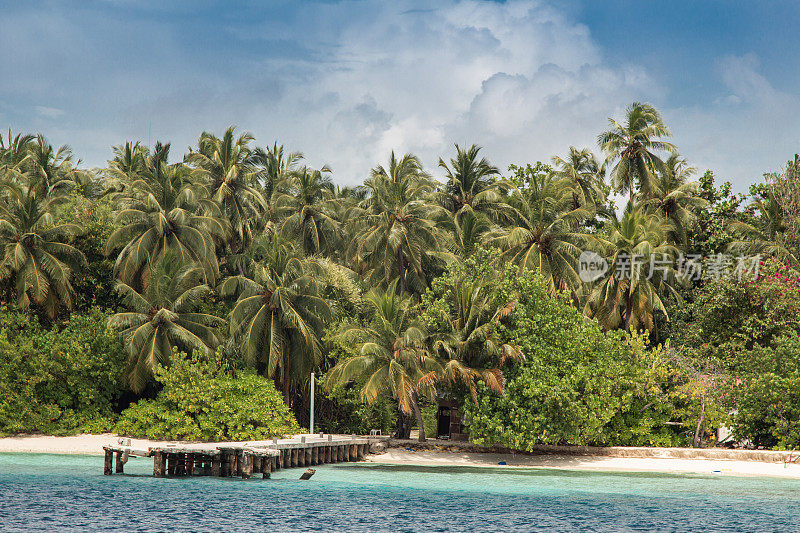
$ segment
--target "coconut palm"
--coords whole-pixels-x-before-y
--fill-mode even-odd
[[[138,179],[145,170],[147,158],[149,155],[149,150],[138,142],[129,142],[124,144],[112,147],[114,158],[108,161],[108,165],[106,172],[109,177],[109,188],[114,190],[121,191],[130,186]]]
[[[504,202],[496,176],[500,173],[498,169],[489,163],[486,158],[478,159],[481,147],[473,144],[470,148],[464,150],[456,144],[456,157],[451,159],[449,165],[440,157],[439,166],[444,169],[447,182],[440,196],[442,205],[454,215],[459,216],[466,211],[478,211],[497,217],[502,208],[507,206]]]
[[[577,271],[577,259],[587,241],[587,236],[576,230],[580,223],[592,215],[586,207],[571,209],[572,190],[563,188],[552,172],[531,175],[528,186],[524,191],[515,190],[510,200],[514,213],[511,223],[500,231],[494,231],[491,240],[503,250],[503,256],[519,266],[520,270],[527,269],[539,271],[547,281],[551,292],[567,289],[576,292],[581,283]]]
[[[625,120],[622,124],[613,119],[609,118],[610,129],[598,135],[598,144],[607,156],[604,165],[614,165],[610,174],[612,187],[619,193],[628,192],[632,203],[637,184],[645,199],[652,194],[656,170],[663,168],[663,163],[657,152],[675,152],[675,146],[663,140],[671,134],[659,113],[651,104],[634,102],[626,110]]]
[[[197,151],[192,151],[186,158],[187,162],[195,167],[197,175],[208,191],[208,196],[217,203],[230,228],[228,243],[232,251],[239,251],[247,247],[252,241],[254,228],[257,218],[265,212],[267,207],[264,197],[255,186],[258,171],[252,158],[249,143],[254,139],[248,132],[235,137],[235,127],[231,126],[226,130],[221,138],[204,131],[199,138]]]
[[[149,263],[155,263],[166,251],[171,251],[183,262],[195,262],[203,267],[208,281],[212,282],[218,277],[218,267],[213,238],[223,238],[225,233],[222,221],[213,215],[214,206],[195,190],[191,181],[191,170],[181,164],[167,165],[169,144],[163,145],[157,143],[153,154],[147,157],[144,170],[130,186],[116,195],[121,209],[116,217],[117,229],[111,234],[106,245],[106,254],[120,249],[115,265],[115,273],[125,282],[139,287],[138,280]]]
[[[67,242],[80,232],[81,228],[71,224],[54,224],[52,208],[66,198],[55,190],[39,186],[39,180],[26,174],[21,181],[7,181],[1,185],[0,206],[0,279],[11,281],[16,301],[21,308],[26,309],[33,303],[42,307],[50,318],[55,317],[60,307],[71,309],[73,304],[72,274],[77,269],[86,265],[86,260],[83,254]]]
[[[158,365],[168,365],[174,349],[188,353],[198,349],[209,356],[219,344],[216,329],[226,324],[224,320],[209,314],[196,312],[197,307],[201,300],[212,293],[211,288],[204,283],[205,275],[202,267],[193,263],[182,263],[177,255],[170,252],[164,255],[147,269],[148,279],[144,290],[138,291],[126,283],[118,283],[116,289],[128,311],[118,313],[109,318],[109,326],[119,331],[128,354],[128,363],[126,373],[131,389],[138,393],[144,389]]]
[[[287,178],[286,192],[278,196],[275,205],[275,210],[279,217],[284,217],[279,227],[282,235],[296,239],[304,253],[311,254],[333,251],[339,242],[339,223],[328,212],[328,206],[333,203],[332,197],[334,188],[329,176],[327,167],[317,170],[304,167]]]
[[[555,174],[561,181],[562,186],[572,190],[572,209],[586,207],[595,211],[605,200],[605,194],[603,190],[603,170],[593,153],[587,148],[579,150],[571,145],[568,155],[564,158],[557,156],[552,158]]]
[[[648,210],[655,213],[672,223],[668,226],[668,237],[674,244],[683,245],[687,242],[687,230],[697,221],[697,210],[707,205],[707,201],[698,195],[698,182],[689,180],[697,169],[687,165],[686,160],[673,153],[665,162],[664,167],[661,171],[656,173],[651,197],[644,202]]]
[[[594,237],[611,269],[606,277],[595,284],[584,309],[586,315],[596,317],[605,329],[621,328],[627,331],[644,329],[652,331],[654,327],[654,313],[661,312],[669,319],[661,297],[664,293],[672,293],[676,298],[681,299],[674,287],[679,283],[674,266],[677,250],[667,239],[668,225],[662,220],[651,216],[641,207],[633,209],[630,203],[621,220],[612,220],[609,238]]]
[[[0,177],[5,173],[11,171],[19,171],[24,163],[30,156],[30,149],[36,137],[29,134],[21,134],[13,135],[10,128],[5,139],[0,134]]]
[[[56,150],[42,135],[38,134],[33,142],[29,144],[29,156],[25,163],[30,179],[35,180],[45,190],[55,187],[61,182],[60,186],[69,186],[73,185],[68,181],[73,181],[76,171],[72,152],[69,146],[63,145]]]
[[[398,419],[398,438],[408,437],[402,429],[402,415],[415,414],[419,431],[420,442],[426,439],[419,402],[420,396],[433,393],[432,387],[420,380],[436,366],[426,346],[426,333],[412,305],[411,297],[398,291],[396,279],[384,290],[374,288],[364,296],[369,309],[370,321],[366,326],[354,326],[345,328],[340,335],[341,341],[354,346],[356,354],[341,361],[329,373],[326,383],[330,384],[345,383],[356,380],[362,383],[361,396],[366,403],[372,403],[380,396],[387,395],[396,400],[401,415]]]
[[[454,250],[460,258],[465,259],[470,255],[480,246],[485,243],[493,228],[487,217],[482,214],[471,211],[466,211],[460,216],[453,216],[453,240]]]
[[[227,278],[220,286],[220,294],[227,298],[238,298],[230,317],[231,344],[239,347],[246,362],[274,380],[281,389],[288,404],[292,403],[292,393],[321,360],[322,356],[320,341],[324,325],[330,316],[330,308],[321,295],[317,279],[325,272],[311,259],[302,260],[296,257],[288,246],[276,240],[263,247],[261,261],[246,262],[245,274]]]
[[[262,194],[266,203],[270,206],[280,191],[288,176],[297,170],[297,165],[304,157],[301,152],[285,152],[284,145],[278,145],[276,141],[272,147],[254,149],[251,156],[251,163],[258,168],[256,178],[262,189]]]
[[[477,382],[482,381],[492,390],[500,394],[503,390],[503,378],[501,367],[506,361],[524,359],[519,347],[502,342],[496,330],[500,317],[511,308],[513,304],[495,310],[482,283],[471,281],[462,276],[458,278],[448,295],[448,307],[436,316],[437,326],[430,339],[431,351],[436,357],[435,369],[428,373],[422,380],[431,384],[440,383],[451,386],[458,385],[466,386],[477,405]]]
[[[392,152],[388,168],[377,166],[365,184],[369,195],[354,214],[357,237],[354,241],[355,255],[369,267],[369,284],[388,283],[399,277],[398,289],[402,292],[409,290],[422,292],[427,285],[425,267],[446,249],[447,236],[443,229],[437,225],[437,220],[447,220],[447,211],[425,200],[435,189],[434,184],[422,171],[417,157],[408,154],[398,160]]]
[[[731,252],[753,256],[758,255],[769,256],[796,266],[798,262],[796,253],[787,245],[785,235],[787,229],[784,219],[784,213],[780,205],[769,192],[765,198],[756,198],[748,208],[755,213],[751,221],[733,220],[729,221],[727,226],[736,239],[727,245],[727,249]]]

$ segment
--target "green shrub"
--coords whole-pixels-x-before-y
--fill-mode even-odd
[[[18,433],[41,432],[51,434],[70,434],[83,431],[94,432],[107,431],[113,425],[114,409],[124,389],[123,372],[125,356],[118,336],[106,328],[107,313],[94,308],[86,315],[73,315],[61,326],[48,331],[42,328],[33,314],[22,313],[6,307],[0,307],[0,433]]]
[[[665,424],[675,411],[652,373],[659,365],[654,352],[646,349],[642,338],[628,339],[618,332],[604,333],[595,321],[587,320],[563,298],[548,296],[546,285],[540,276],[528,273],[518,276],[507,271],[503,280],[493,290],[500,302],[516,302],[512,312],[501,324],[499,331],[504,342],[520,346],[526,358],[524,362],[505,367],[505,389],[502,395],[494,394],[484,385],[479,386],[478,406],[468,401],[464,402],[465,413],[470,422],[470,437],[473,442],[485,445],[498,444],[527,451],[537,444],[612,445],[676,445],[681,437]]]
[[[191,356],[176,353],[169,368],[159,367],[154,378],[164,387],[154,400],[141,400],[122,412],[115,428],[117,433],[135,437],[155,439],[208,441],[243,440],[258,440],[298,433],[301,429],[271,380],[258,376],[254,371],[240,371],[235,376],[222,370],[221,354],[209,361],[197,352]]]

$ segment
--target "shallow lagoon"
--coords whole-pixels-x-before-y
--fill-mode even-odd
[[[302,469],[280,470],[270,481],[208,478],[153,479],[151,459],[132,458],[125,466],[127,476],[102,476],[103,457],[30,454],[0,454],[0,531],[209,531],[232,532],[271,531],[800,531],[800,480],[715,476],[584,472],[546,469],[387,466],[366,463],[319,466],[311,481],[297,481]]]

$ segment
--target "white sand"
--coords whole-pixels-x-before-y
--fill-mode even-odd
[[[391,448],[381,454],[367,456],[367,461],[385,464],[398,464],[432,466],[464,466],[509,468],[522,467],[600,471],[654,472],[706,474],[745,476],[762,476],[800,478],[800,464],[793,463],[734,460],[688,459],[642,457],[568,456],[548,455],[531,456],[527,455],[441,451],[412,451],[396,448]],[[507,463],[504,467],[498,464],[503,461]]]
[[[425,450],[413,451],[401,448],[391,448],[383,453],[367,456],[367,461],[386,464],[406,464],[428,466],[458,466],[499,467],[498,463],[505,461],[507,468],[526,467],[599,471],[655,472],[753,476],[766,476],[800,478],[800,463],[768,462],[749,460],[730,460],[648,457],[609,457],[605,456],[525,455]],[[117,445],[117,434],[81,435],[66,437],[40,436],[23,436],[0,438],[0,452],[103,455],[103,445]],[[157,445],[165,445],[164,441],[150,441],[143,439],[131,439],[132,447],[142,449]],[[658,455],[659,449],[652,449],[653,455]]]

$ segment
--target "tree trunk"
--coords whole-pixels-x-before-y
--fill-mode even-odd
[[[632,299],[630,293],[630,283],[626,293],[625,299],[626,303],[625,315],[623,327],[624,331],[630,332],[630,325],[632,314]],[[631,276],[633,276],[633,272],[631,272]]]
[[[705,396],[703,396],[701,400],[701,411],[699,419],[697,423],[696,428],[694,435],[693,442],[693,447],[697,448],[701,446],[702,442],[701,439],[701,430],[704,419],[705,403]]]
[[[286,356],[282,371],[283,390],[284,400],[287,406],[291,409],[291,405],[290,390],[289,392],[290,385],[289,381],[290,377],[289,370],[290,360]]]
[[[424,425],[421,410],[419,406],[418,398],[418,394],[414,392],[411,399],[413,408],[414,414],[416,418],[419,432],[419,442],[425,442],[426,440]]]
[[[398,270],[400,282],[400,291],[403,295],[406,291],[405,264],[404,266],[404,256],[402,252],[402,248],[399,248],[397,253],[398,259]]]
[[[395,438],[402,439],[408,439],[410,436],[410,427],[409,418],[398,406],[397,411],[397,422],[396,429]]]

